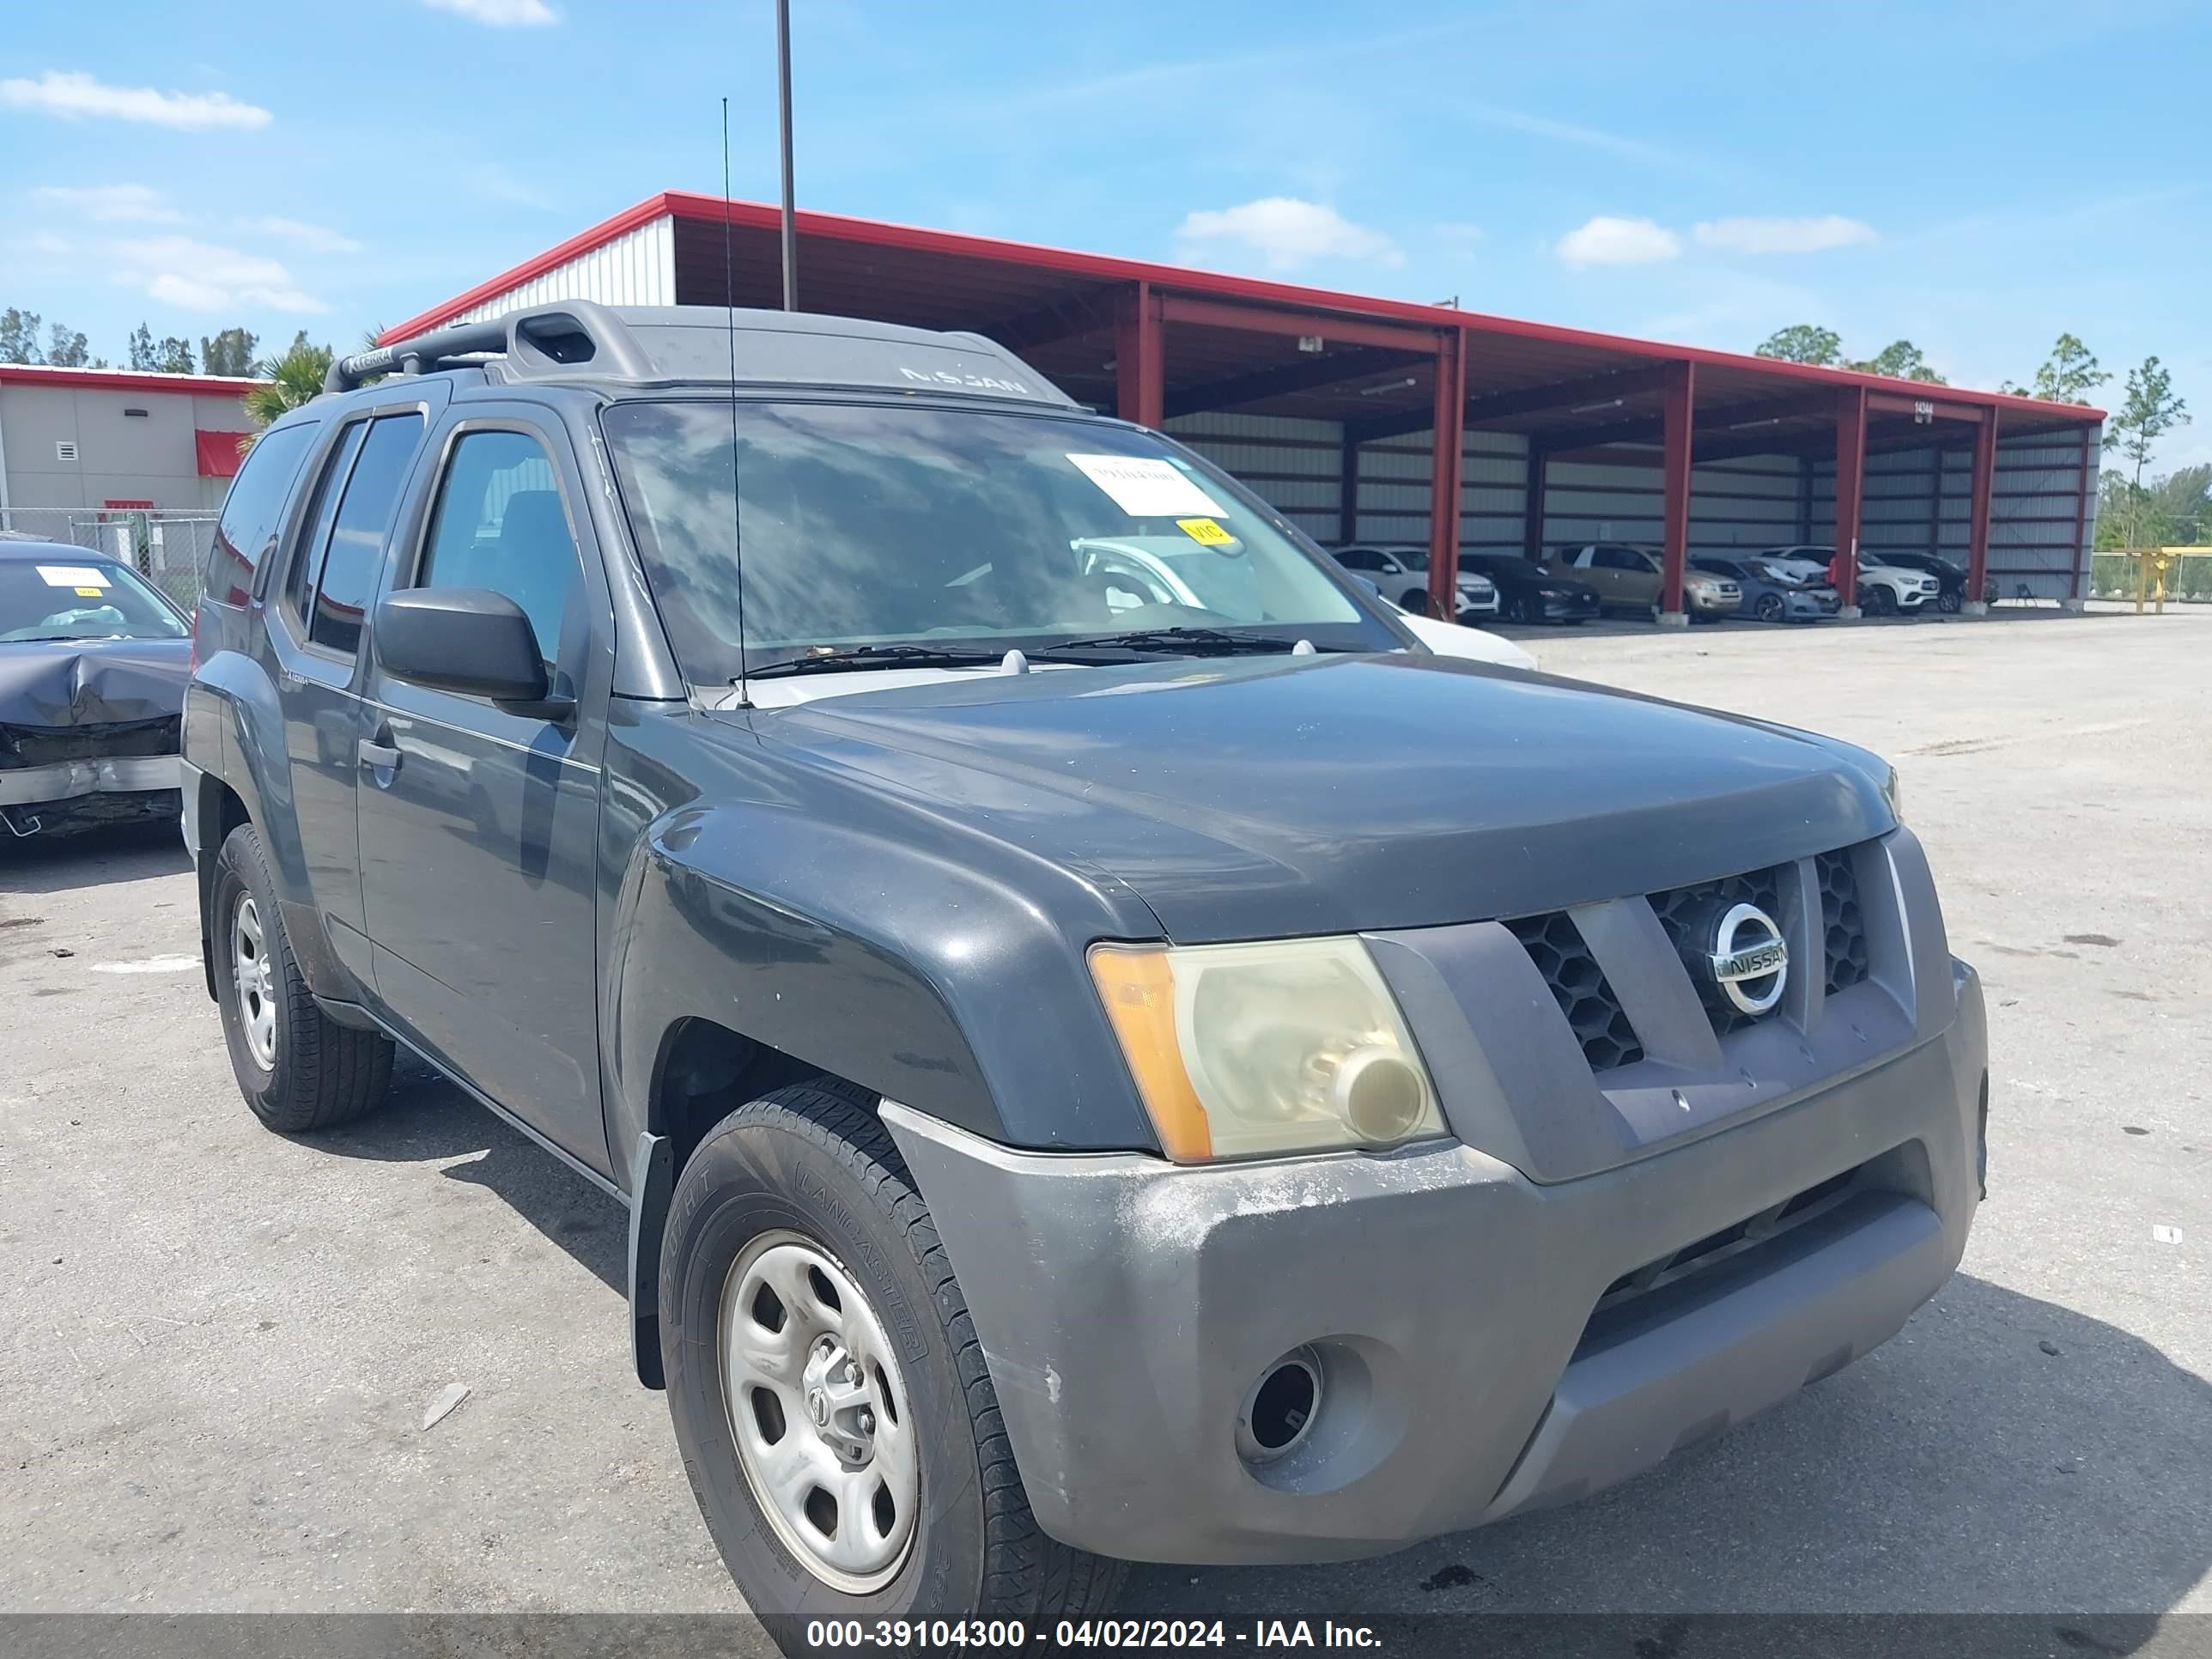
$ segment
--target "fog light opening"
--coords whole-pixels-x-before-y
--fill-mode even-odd
[[[1322,1373],[1318,1357],[1309,1346],[1288,1353],[1262,1373],[1244,1401],[1237,1425],[1238,1451],[1248,1463],[1268,1463],[1288,1455],[1305,1440],[1319,1412],[1322,1397]]]

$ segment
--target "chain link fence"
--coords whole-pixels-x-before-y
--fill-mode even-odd
[[[2148,553],[2162,551],[2170,556],[2165,578],[2166,599],[2183,603],[2212,603],[2212,548],[2168,548],[2162,550],[2100,550],[2093,557],[2090,583],[2091,596],[2101,599],[2133,600],[2146,578],[2142,562]]]
[[[9,510],[9,528],[17,534],[97,551],[129,564],[159,587],[189,615],[198,604],[202,571],[215,536],[218,516],[211,512],[63,508],[16,508]]]

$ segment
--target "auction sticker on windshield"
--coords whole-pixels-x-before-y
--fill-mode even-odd
[[[1066,457],[1129,515],[1137,518],[1218,514],[1224,510],[1194,482],[1166,460],[1153,458],[1071,453]]]
[[[104,573],[94,567],[40,565],[36,567],[39,574],[49,586],[60,588],[73,588],[82,593],[106,589],[110,584]]]
[[[1237,538],[1211,518],[1198,517],[1177,519],[1177,526],[1194,541],[1203,545],[1212,546],[1233,545]]]

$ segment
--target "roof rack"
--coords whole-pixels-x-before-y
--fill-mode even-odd
[[[466,366],[489,357],[503,357],[542,372],[588,362],[599,372],[623,379],[651,379],[655,372],[650,357],[622,319],[595,302],[576,301],[508,313],[497,318],[451,325],[401,342],[335,359],[325,376],[325,392],[352,391],[374,377],[395,374],[404,376]]]
[[[1004,348],[976,334],[945,332],[827,314],[694,306],[611,307],[581,300],[551,302],[491,319],[454,325],[334,361],[325,378],[326,392],[347,392],[379,375],[404,376],[475,365],[501,381],[579,381],[664,386],[807,386],[984,398],[1076,408],[1066,393]]]

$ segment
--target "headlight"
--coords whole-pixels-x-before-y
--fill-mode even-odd
[[[1167,1156],[1185,1163],[1357,1146],[1384,1146],[1445,1133],[1432,1085],[1391,994],[1359,939],[1336,938],[1194,947],[1100,944],[1089,952],[1091,974]]]
[[[1901,787],[1898,773],[1893,766],[1888,771],[1883,787],[1883,794],[1895,821],[1901,825],[1904,821],[1901,801]]]

